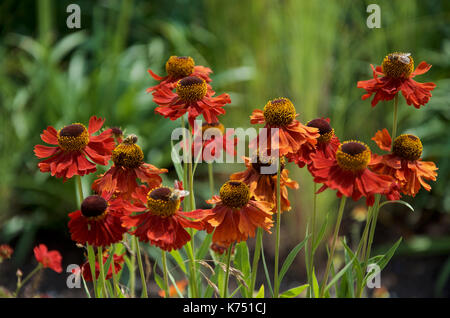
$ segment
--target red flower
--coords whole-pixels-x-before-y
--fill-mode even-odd
[[[334,157],[330,158],[325,157],[323,153],[316,153],[311,155],[312,159],[312,163],[309,169],[314,178],[314,182],[324,184],[318,192],[322,192],[327,188],[337,190],[337,197],[345,196],[350,197],[355,201],[365,196],[368,207],[374,204],[374,194],[385,194],[389,199],[394,200],[399,198],[396,184],[393,178],[389,176],[376,174],[367,168],[371,159],[371,155],[370,148],[362,142],[354,141],[347,141],[340,145]]]
[[[215,206],[211,209],[202,211],[206,216],[202,219],[206,226],[207,233],[213,233],[212,241],[220,245],[227,246],[231,243],[245,241],[250,237],[254,237],[256,229],[260,227],[271,234],[270,229],[273,225],[272,216],[272,204],[264,201],[255,201],[251,196],[249,188],[245,183],[238,181],[228,181],[220,188],[220,196],[212,196],[214,197],[206,202]]]
[[[235,148],[238,142],[237,137],[234,137],[234,129],[228,129],[225,135],[225,127],[221,123],[217,122],[215,123],[202,123],[201,132],[197,132],[195,128],[193,134],[194,141],[193,141],[191,150],[194,158],[195,159],[202,157],[203,160],[210,162],[221,157],[223,149],[229,154],[233,156],[236,154]]]
[[[191,57],[185,56],[177,57],[179,56],[171,56],[166,63],[166,71],[168,75],[163,77],[159,76],[154,73],[149,69],[148,71],[151,76],[160,83],[147,89],[146,91],[150,92],[164,88],[172,90],[176,86],[176,82],[181,79],[188,76],[195,76],[201,78],[207,82],[207,83],[211,82],[209,75],[212,71],[211,69],[200,65],[196,66],[194,61]]]
[[[269,166],[270,164],[269,160],[263,160],[258,156],[252,160],[249,158],[244,157],[245,164],[247,168],[245,171],[232,174],[229,180],[234,180],[241,181],[248,185],[251,193],[253,193],[258,200],[270,202],[273,205],[272,212],[276,213],[277,209],[276,205],[277,201],[276,195],[277,173],[271,174],[261,174],[261,166]],[[288,198],[288,187],[292,189],[298,189],[298,183],[289,178],[289,171],[284,168],[284,160],[281,161],[281,177],[280,181],[281,199],[281,211],[289,211],[291,208]]]
[[[373,79],[365,81],[359,81],[356,87],[365,89],[368,93],[362,96],[363,101],[364,100],[375,94],[371,104],[373,108],[379,101],[387,101],[393,99],[396,94],[401,91],[408,105],[414,105],[415,108],[419,108],[427,103],[432,95],[431,91],[437,86],[433,83],[420,83],[413,80],[416,75],[420,75],[426,73],[432,66],[422,61],[414,71],[414,60],[409,54],[401,53],[392,53],[384,58],[382,65],[375,68],[371,65],[373,72]],[[380,79],[378,76],[382,76]]]
[[[181,200],[188,193],[178,188],[173,189],[166,187],[159,187],[152,189],[147,186],[143,185],[138,187],[133,195],[133,204],[127,204],[123,206],[128,213],[139,212],[139,214],[131,215],[127,215],[122,218],[123,225],[129,228],[136,227],[132,234],[139,238],[140,241],[149,243],[167,251],[179,249],[185,245],[192,238],[184,228],[194,228],[198,230],[204,230],[204,224],[197,220],[205,215],[204,213],[196,211],[190,212],[183,212],[179,209]]]
[[[4,260],[2,259],[7,259],[11,258],[11,257],[13,253],[13,249],[7,244],[3,244],[1,245],[0,246],[0,263]]]
[[[395,178],[400,187],[400,191],[405,194],[414,197],[422,186],[426,191],[431,191],[431,186],[424,181],[429,180],[435,181],[437,175],[436,170],[439,170],[434,163],[422,161],[421,156],[423,147],[419,138],[415,135],[405,134],[397,137],[394,141],[391,153],[380,156],[374,154],[374,159],[370,164],[370,168],[377,173],[389,175]],[[390,151],[392,140],[386,128],[381,131],[378,131],[372,139],[375,141],[381,150]]]
[[[173,92],[171,88],[164,87],[154,92],[153,97],[154,102],[160,106],[155,109],[155,112],[174,121],[188,112],[189,124],[193,127],[195,118],[202,114],[208,123],[213,123],[218,121],[218,116],[225,113],[223,107],[227,104],[232,102],[228,94],[224,94],[214,97],[215,93],[208,85],[204,79],[194,76],[189,76],[178,81],[176,87],[176,92]]]
[[[96,193],[100,193],[104,195],[110,195],[114,193],[126,199],[131,198],[131,195],[138,186],[136,179],[146,183],[152,188],[160,185],[162,180],[159,174],[166,173],[167,169],[159,169],[152,165],[143,162],[144,155],[141,148],[136,144],[137,138],[135,135],[130,135],[120,144],[113,150],[112,159],[114,163],[109,170],[94,181],[92,188]]]
[[[250,116],[251,124],[265,124],[264,128],[268,128],[266,132],[262,131],[257,138],[252,141],[250,147],[256,150],[260,145],[255,145],[255,142],[261,143],[261,139],[267,140],[267,149],[275,148],[279,150],[279,156],[283,156],[296,153],[302,145],[307,144],[313,146],[317,143],[316,139],[320,136],[317,128],[305,126],[295,119],[296,115],[296,111],[294,106],[290,100],[286,98],[279,98],[268,102],[265,106],[263,111],[259,110],[254,110],[252,115]],[[272,136],[271,128],[279,128],[279,140],[276,140],[276,135]]]
[[[87,260],[81,267],[81,272],[85,281],[90,282],[93,280],[91,269],[90,270],[90,265]],[[124,262],[123,254],[121,255],[113,255],[113,259],[115,272],[116,276],[121,270]],[[107,280],[111,279],[113,274],[113,267],[111,262],[107,271],[106,270],[105,279]],[[96,260],[95,265],[95,271],[96,279],[98,279],[100,272],[100,268],[98,260]],[[109,253],[104,253],[103,258],[103,265],[104,267],[109,257]]]
[[[76,175],[82,176],[96,171],[96,164],[107,165],[111,156],[111,152],[114,147],[114,138],[111,138],[111,129],[106,130],[97,136],[92,135],[103,126],[104,120],[93,115],[90,119],[88,128],[78,122],[58,130],[50,126],[41,134],[41,139],[48,144],[57,145],[57,147],[52,147],[41,145],[36,145],[34,149],[35,155],[40,158],[49,158],[40,162],[38,166],[41,172],[51,172],[51,175],[65,180]]]
[[[39,263],[43,265],[44,268],[49,268],[53,270],[58,273],[62,273],[62,269],[61,264],[62,258],[61,254],[57,251],[56,250],[48,251],[47,246],[43,244],[40,244],[34,248],[34,254],[36,259]]]
[[[305,143],[301,145],[299,150],[296,153],[287,155],[289,162],[294,162],[301,168],[305,166],[305,164],[310,165],[312,161],[311,157],[312,153],[321,152],[325,158],[333,158],[340,144],[339,139],[335,136],[333,128],[329,125],[330,119],[317,118],[307,123],[307,127],[314,127],[319,129],[319,133],[320,135],[317,139],[317,144],[313,145],[309,143]]]
[[[72,240],[80,244],[84,244],[88,243],[95,246],[99,246],[103,247],[121,241],[125,232],[127,232],[127,228],[123,227],[121,223],[123,201],[120,197],[108,202],[109,197],[104,197],[96,195],[86,197],[81,205],[81,209],[69,214],[70,220],[68,224]]]

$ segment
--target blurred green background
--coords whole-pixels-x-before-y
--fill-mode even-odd
[[[219,93],[230,93],[232,101],[223,120],[227,127],[250,127],[249,116],[253,109],[262,108],[267,100],[281,96],[289,97],[294,103],[303,123],[317,116],[329,117],[340,140],[355,139],[364,140],[374,151],[377,147],[370,139],[378,129],[392,127],[392,103],[380,103],[373,109],[368,101],[362,101],[363,90],[356,88],[357,81],[371,78],[371,64],[379,65],[386,54],[395,51],[411,52],[417,65],[422,60],[434,65],[428,73],[415,79],[421,82],[434,81],[437,86],[429,103],[418,111],[401,100],[399,111],[399,133],[409,132],[418,135],[424,144],[423,159],[437,162],[439,176],[430,193],[423,190],[414,199],[406,198],[415,208],[414,214],[402,206],[388,206],[382,211],[375,241],[381,249],[401,236],[405,239],[386,274],[387,287],[393,296],[444,296],[449,294],[448,278],[450,273],[450,198],[449,176],[450,129],[450,2],[443,0],[375,1],[381,8],[381,29],[369,29],[366,25],[368,1],[230,0],[78,1],[28,1],[2,0],[0,7],[0,243],[11,243],[15,248],[15,265],[23,265],[36,242],[71,241],[67,229],[68,213],[77,209],[73,179],[66,183],[39,172],[33,146],[42,142],[39,136],[49,124],[58,129],[73,122],[87,122],[91,115],[106,117],[106,126],[119,126],[138,135],[148,162],[171,170],[167,178],[171,183],[175,176],[171,163],[169,138],[173,128],[179,125],[154,114],[155,105],[144,89],[156,83],[146,72],[149,68],[162,76],[165,62],[170,55],[190,55],[200,64],[213,68],[213,88]],[[313,193],[311,178],[305,169],[289,166],[292,178],[300,183],[299,196],[290,191],[294,209],[283,215],[282,258],[302,239]],[[195,188],[199,207],[209,195],[206,168],[202,164],[196,175]],[[81,6],[81,29],[68,29],[66,8],[71,2]],[[337,209],[334,192],[327,191],[318,198],[320,215]],[[230,174],[244,169],[243,165],[227,164],[214,167],[217,177],[216,186]],[[304,281],[304,259],[298,257],[296,270],[289,272],[289,282]],[[352,202],[348,206],[342,234],[350,233],[357,224],[351,217],[351,211],[357,204]],[[273,239],[266,236],[266,257],[271,258]],[[84,177],[85,187],[89,186],[93,176]]]

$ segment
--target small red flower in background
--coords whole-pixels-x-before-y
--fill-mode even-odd
[[[212,239],[213,243],[217,243],[226,247],[235,242],[245,241],[250,237],[254,237],[256,229],[260,227],[270,234],[270,229],[273,225],[272,214],[272,204],[268,202],[254,200],[251,196],[249,188],[246,184],[240,181],[228,181],[220,188],[220,196],[215,196],[206,202],[214,206],[214,208],[206,210],[196,210],[205,212],[205,217],[201,220],[205,221],[207,233],[211,233],[214,231]]]
[[[233,157],[236,153],[236,146],[238,142],[237,137],[234,137],[234,130],[232,129],[227,130],[226,135],[224,125],[216,121],[215,123],[202,123],[201,132],[197,132],[194,127],[193,134],[192,153],[194,159],[201,156],[202,159],[208,162],[212,161],[221,157],[223,149],[224,150]]]
[[[115,147],[112,153],[112,159],[114,163],[108,171],[98,177],[92,185],[92,189],[97,193],[102,194],[107,196],[113,194],[119,195],[125,199],[129,199],[138,186],[137,179],[148,184],[151,188],[159,186],[162,181],[160,174],[168,172],[166,169],[159,169],[154,166],[143,162],[144,155],[141,148],[136,143],[138,138],[134,135],[129,135],[122,143]]]
[[[90,269],[90,265],[87,260],[81,267],[81,272],[85,281],[90,282],[93,280],[92,274]],[[113,260],[114,264],[115,274],[118,274],[122,269],[124,261],[123,257],[125,254],[120,255],[113,255]],[[105,274],[105,279],[108,280],[112,278],[113,272],[113,265],[111,261],[108,269]],[[100,268],[98,260],[96,260],[95,269],[96,279],[98,279],[100,272]],[[109,255],[106,251],[103,255],[103,265],[105,265],[108,259]]]
[[[314,178],[314,182],[324,184],[318,192],[323,192],[327,187],[337,191],[337,196],[342,198],[342,195],[349,197],[356,201],[363,197],[366,197],[366,204],[371,207],[374,202],[374,194],[383,194],[387,196],[389,200],[395,200],[399,199],[398,187],[394,179],[387,175],[376,174],[367,168],[371,160],[371,152],[369,147],[364,143],[357,141],[346,141],[340,145],[334,157],[330,158],[325,157],[323,153],[316,153],[311,155],[312,159],[312,163],[309,169]]]
[[[416,136],[409,134],[405,134],[397,137],[392,146],[392,152],[381,156],[374,154],[374,158],[370,164],[370,168],[377,173],[389,175],[395,178],[400,187],[400,190],[403,194],[414,197],[422,186],[426,191],[431,191],[431,186],[424,181],[429,180],[436,181],[437,171],[438,169],[434,163],[430,161],[422,161],[421,156],[423,147],[420,139]],[[372,139],[376,142],[380,149],[386,151],[390,151],[392,140],[386,128],[381,131],[378,131]]]
[[[263,111],[259,110],[254,110],[252,115],[250,116],[251,124],[265,124],[264,128],[268,128],[266,134],[262,131],[257,138],[252,141],[250,147],[255,150],[261,145],[255,145],[255,142],[261,143],[261,140],[267,140],[267,149],[275,148],[279,150],[279,156],[283,156],[296,153],[300,148],[304,144],[316,145],[317,141],[316,139],[320,136],[317,128],[305,126],[294,118],[297,116],[295,108],[291,101],[286,98],[279,98],[270,101],[266,104]],[[279,128],[279,141],[275,140],[275,136],[272,136],[271,128]]]
[[[176,87],[176,92],[173,92],[171,88],[164,87],[158,90],[153,93],[153,101],[160,106],[155,109],[155,112],[174,121],[182,116],[187,112],[189,124],[193,127],[195,118],[202,115],[208,123],[218,122],[218,116],[225,113],[223,107],[232,102],[228,94],[224,94],[214,97],[215,93],[209,86],[204,79],[194,76],[188,76],[178,81]]]
[[[114,147],[114,138],[111,138],[112,132],[110,128],[96,136],[92,135],[102,127],[104,120],[93,115],[90,119],[88,129],[83,124],[77,123],[66,126],[58,131],[50,125],[41,135],[41,139],[45,142],[52,145],[56,145],[56,147],[51,147],[37,144],[34,148],[35,155],[39,158],[49,158],[42,161],[38,164],[41,172],[50,172],[52,176],[65,180],[77,175],[82,176],[96,171],[96,164],[107,165]]]
[[[426,73],[432,66],[422,61],[414,71],[414,62],[409,53],[392,53],[384,58],[382,65],[375,68],[371,65],[373,72],[373,79],[365,81],[359,81],[356,87],[365,89],[368,93],[362,96],[363,101],[375,94],[371,104],[373,108],[380,101],[387,101],[393,99],[396,94],[401,91],[408,105],[412,105],[416,108],[419,108],[427,103],[432,95],[431,91],[437,86],[433,83],[420,83],[413,80],[416,75],[420,75]]]
[[[13,253],[13,249],[7,244],[3,244],[1,245],[0,246],[0,263],[4,260],[2,259],[7,259],[11,258],[11,257]]]
[[[177,287],[179,291],[182,295],[188,283],[188,280],[184,279],[185,280],[177,281],[176,284],[176,288],[175,287],[174,285],[170,285],[169,290],[169,297],[174,297],[178,295],[178,294],[177,290],[176,290]],[[158,295],[161,297],[165,297],[165,292],[164,290],[160,290],[159,292],[158,290]]]
[[[48,251],[47,245],[41,244],[34,248],[34,254],[37,261],[45,268],[49,268],[53,270],[58,273],[62,273],[62,269],[61,264],[62,258],[61,254],[57,251],[56,250]]]
[[[269,202],[273,205],[272,212],[276,213],[277,209],[276,205],[277,201],[276,194],[277,172],[270,174],[262,174],[261,167],[270,165],[274,162],[269,160],[273,158],[261,159],[261,156],[257,156],[252,159],[244,157],[245,164],[247,168],[245,171],[232,174],[229,180],[234,180],[241,181],[248,185],[251,193],[252,193],[261,201]],[[287,188],[296,189],[299,187],[298,183],[289,178],[289,171],[284,168],[284,161],[282,158],[281,163],[281,177],[280,182],[281,204],[281,212],[288,211],[291,209],[290,203],[288,199],[288,192]]]
[[[317,144],[313,145],[309,143],[306,143],[300,146],[300,149],[296,153],[287,155],[289,162],[295,162],[301,169],[306,165],[304,164],[310,165],[312,161],[311,154],[318,152],[322,153],[324,157],[329,158],[333,158],[340,144],[339,140],[334,133],[334,129],[330,125],[330,120],[322,118],[316,118],[307,123],[307,127],[314,127],[319,129],[319,133],[320,135],[317,139]]]
[[[81,209],[69,214],[70,219],[68,225],[72,240],[80,244],[84,244],[88,243],[94,246],[99,246],[103,247],[121,241],[125,232],[127,232],[127,228],[123,227],[121,223],[123,201],[120,197],[107,202],[108,196],[104,197],[97,195],[93,195],[85,198],[81,205]]]
[[[137,227],[131,234],[139,238],[140,241],[149,243],[167,251],[179,249],[185,245],[191,238],[185,228],[193,228],[199,230],[204,230],[204,224],[198,220],[205,215],[202,211],[182,212],[180,208],[181,199],[188,193],[182,189],[181,183],[177,183],[175,189],[161,186],[153,189],[145,185],[138,187],[132,196],[134,204],[124,203],[124,210],[129,214],[122,217],[122,225],[129,228]],[[135,212],[139,214],[130,215]]]
[[[166,63],[166,71],[168,75],[163,77],[159,76],[154,73],[149,69],[148,71],[151,76],[160,83],[147,89],[146,91],[150,92],[164,88],[167,88],[171,90],[176,86],[176,82],[181,79],[185,77],[191,76],[195,76],[200,78],[206,81],[206,83],[212,82],[208,75],[213,71],[211,69],[200,65],[195,65],[194,61],[191,57],[185,56],[171,56]]]

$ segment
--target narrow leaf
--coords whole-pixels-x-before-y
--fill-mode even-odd
[[[292,288],[284,292],[280,295],[280,298],[292,298],[296,297],[302,293],[305,289],[309,287],[309,285],[307,284]]]

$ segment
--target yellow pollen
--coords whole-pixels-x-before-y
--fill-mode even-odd
[[[244,183],[240,181],[228,181],[224,183],[220,189],[220,197],[224,205],[228,207],[238,209],[243,207],[249,202],[250,196],[250,191],[248,186]]]
[[[167,217],[171,216],[177,212],[180,206],[180,197],[174,193],[173,189],[165,187],[158,187],[150,191],[147,196],[147,206],[152,214],[157,215],[163,217]]]
[[[178,81],[176,88],[176,92],[181,99],[188,102],[196,101],[200,100],[206,95],[207,91],[207,86],[206,82],[202,79],[198,77],[193,76],[189,76],[182,79]]]
[[[203,123],[202,126],[202,133],[204,134],[205,131],[209,129],[218,129],[221,133],[223,136],[225,132],[225,128],[222,123],[216,122],[218,123]]]
[[[66,152],[77,151],[84,149],[89,142],[89,134],[86,128],[83,124],[77,123],[73,124],[65,127],[59,130],[57,134],[58,143],[61,148]]]
[[[394,141],[393,148],[392,152],[397,155],[407,160],[412,161],[418,160],[421,156],[423,148],[421,141],[418,137],[413,135],[408,134],[404,134],[397,137]]]
[[[134,143],[130,142],[129,136],[124,141],[115,148],[112,153],[112,160],[116,166],[122,166],[128,168],[136,168],[140,166],[143,161],[144,155],[142,150],[139,146]]]
[[[382,63],[382,69],[384,74],[389,77],[396,78],[409,78],[414,69],[414,61],[410,54],[395,52],[390,54],[385,57]]]
[[[171,56],[166,63],[166,71],[168,75],[174,78],[182,78],[191,75],[194,69],[195,64],[194,60],[190,57],[185,57]]]
[[[291,101],[287,98],[280,98],[269,101],[264,107],[263,112],[266,123],[270,126],[278,127],[281,126],[286,126],[290,124],[295,118],[296,112],[295,108]]]
[[[366,144],[359,141],[351,140],[342,143],[339,147],[336,153],[336,159],[339,166],[344,170],[351,170],[349,171],[357,172],[365,169],[370,161],[371,157],[371,153],[370,149]]]

